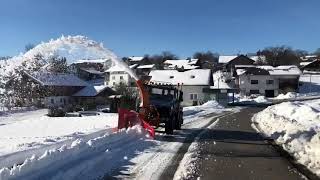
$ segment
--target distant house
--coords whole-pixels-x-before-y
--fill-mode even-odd
[[[150,64],[150,62],[148,62],[148,60],[141,56],[136,56],[138,57],[134,56],[130,56],[132,57],[128,57],[128,64],[131,65],[137,64],[140,65]]]
[[[183,96],[183,100],[182,105],[185,106],[195,105],[203,103],[211,99],[209,94],[202,91],[206,88],[208,88],[213,84],[211,70],[207,69],[194,69],[192,70],[180,72],[176,70],[152,70],[149,75],[151,78],[150,82],[161,83],[168,83],[176,86],[178,85],[182,85]]]
[[[50,106],[63,106],[72,103],[72,95],[88,85],[86,82],[80,79],[76,76],[72,74],[56,73],[41,72],[37,72],[31,73],[23,72],[22,83],[33,83],[35,87],[37,87],[35,92],[33,92],[31,96],[23,98],[25,101],[33,102],[38,105],[47,107]]]
[[[137,85],[135,83],[136,80],[123,68],[117,65],[115,65],[105,71],[106,75],[105,84],[109,86],[113,87],[121,83],[126,84],[129,86],[133,86]],[[133,73],[135,73],[138,77],[143,79],[147,76],[149,75],[150,71],[155,69],[155,65],[153,64],[142,65],[136,64],[132,64],[134,65],[130,65],[129,67]]]
[[[168,60],[164,61],[164,69],[172,69],[185,70],[198,69],[200,67],[199,63],[200,63],[198,59],[189,59],[191,60],[185,59],[181,59],[183,60]]]
[[[128,73],[125,69],[117,65],[113,66],[104,72],[106,72],[106,75],[105,84],[111,87],[115,87],[116,85],[121,84],[121,83],[126,84],[129,86],[135,86],[135,81]],[[129,67],[134,73],[136,72],[136,68],[140,65],[137,64],[133,64],[135,65],[130,65]]]
[[[79,68],[77,72],[77,76],[83,80],[84,80],[91,84],[96,85],[103,85],[104,83],[105,76],[105,72],[102,72],[97,70],[93,68]]]
[[[111,90],[106,87],[100,91],[95,94],[88,90],[89,89],[96,88],[72,74],[61,73],[41,72],[32,72],[34,73],[23,72],[21,82],[22,84],[31,85],[35,88],[32,88],[28,94],[30,96],[21,97],[15,100],[23,101],[22,104],[27,105],[33,105],[41,107],[52,107],[50,106],[58,107],[62,107],[79,104],[83,104],[82,100],[84,100],[80,98],[86,97],[90,97],[99,95],[106,92],[111,95],[113,94]],[[11,87],[10,81],[7,86]],[[87,94],[83,93],[86,92]]]
[[[146,65],[140,65],[136,68],[136,72],[138,76],[148,76],[151,70],[155,70],[155,64],[148,64]]]
[[[228,71],[233,72],[235,70],[235,66],[238,65],[252,65],[256,62],[255,61],[244,55],[240,55],[226,63],[225,66],[225,67]]]
[[[99,105],[105,105],[106,103],[106,101],[110,95],[115,95],[116,93],[111,88],[107,86],[102,85],[100,86],[87,86],[82,89],[74,94],[72,95],[75,100],[75,103],[83,107],[88,106],[88,107],[93,106],[93,107]]]
[[[242,96],[251,95],[253,94],[264,95],[267,97],[274,97],[281,93],[293,92],[298,90],[299,80],[301,73],[300,69],[296,66],[280,66],[276,67],[268,66],[256,66],[250,65],[252,66],[237,65],[239,66],[235,66],[236,70],[236,75],[237,77],[236,84],[239,89]]]
[[[229,98],[229,95],[230,93],[234,94],[237,90],[236,86],[230,73],[225,72],[221,71],[217,71],[212,74],[214,84],[209,87],[204,89],[204,92],[210,94],[210,98],[217,101],[218,102],[225,105],[229,103],[230,101],[234,101],[234,98]]]
[[[306,62],[311,62],[316,60],[320,60],[319,56],[315,55],[306,55],[308,56],[304,56],[300,57],[301,61]]]
[[[302,67],[301,65],[301,71],[302,69],[303,73],[318,73],[316,74],[320,73],[320,60],[315,60],[311,62],[300,62],[302,63],[306,63],[304,64],[303,65]]]
[[[76,75],[83,80],[84,80],[94,85],[103,85],[104,83],[105,75],[104,71],[111,65],[111,61],[106,59],[92,59],[88,60],[79,60],[70,65],[71,69],[75,75]]]
[[[258,62],[258,61],[262,61],[262,62],[266,60],[266,57],[264,56],[252,56],[242,55],[239,55],[235,56],[219,56],[219,61],[218,59],[219,64],[223,66],[224,68],[230,72],[234,70],[236,65],[252,65]]]

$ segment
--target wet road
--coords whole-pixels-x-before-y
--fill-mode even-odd
[[[301,174],[300,174],[286,158],[281,156],[280,153],[252,128],[250,120],[254,113],[261,111],[261,108],[246,108],[237,113],[220,118],[218,124],[211,129],[210,129],[200,137],[200,152],[199,159],[196,164],[197,171],[193,174],[194,178],[200,177],[200,179],[237,180],[242,179],[247,180],[251,179],[264,180],[294,180],[307,179]]]

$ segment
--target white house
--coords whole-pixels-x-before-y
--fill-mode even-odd
[[[129,60],[128,64],[130,65],[139,64],[144,64],[143,60],[144,62],[144,57],[140,56],[130,56],[132,57],[128,57],[128,62]]]
[[[209,100],[210,100],[210,96],[202,91],[206,88],[209,88],[212,83],[212,79],[211,70],[207,69],[193,69],[195,70],[183,71],[185,72],[180,72],[176,70],[152,70],[149,75],[150,77],[151,75],[151,82],[164,83],[168,83],[174,85],[182,85],[183,96],[183,100],[182,104],[183,106],[187,106],[204,103],[205,102]]]
[[[240,90],[240,94],[244,96],[245,95],[257,94],[264,95],[268,97],[272,97],[276,96],[281,93],[296,91],[298,89],[299,79],[301,73],[300,69],[296,66],[280,66],[276,67],[268,66],[236,66],[236,70],[238,78],[237,77],[236,84]]]
[[[106,85],[113,87],[118,84],[123,83],[128,85],[129,86],[135,86],[135,80],[125,69],[121,67],[116,65],[117,66],[113,66],[104,72],[106,72],[105,86]],[[155,69],[155,65],[154,64],[150,64],[144,65],[132,64],[134,65],[130,65],[129,67],[133,73],[135,73],[139,78],[143,78],[143,76],[148,76],[150,71]]]
[[[194,59],[186,60],[188,59],[183,59],[181,60],[166,60],[164,63],[164,69],[182,69],[187,70],[196,69],[200,67],[196,65],[198,64],[198,59]]]
[[[105,85],[112,87],[116,86],[118,84],[123,83],[128,85],[129,86],[133,86],[135,85],[135,81],[133,77],[132,78],[125,69],[117,65],[113,66],[104,72],[106,72],[106,76]],[[138,67],[138,64],[136,64],[129,66],[130,69],[134,72],[135,72],[137,67]]]

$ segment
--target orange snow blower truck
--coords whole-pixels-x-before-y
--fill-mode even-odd
[[[141,123],[144,128],[148,130],[151,136],[154,136],[154,128],[156,128],[163,124],[165,125],[165,132],[168,134],[173,134],[173,129],[181,129],[181,125],[183,124],[183,113],[181,103],[183,100],[183,93],[180,86],[175,86],[168,84],[163,83],[145,82],[139,79],[136,83],[139,90],[141,100],[141,104],[137,112],[123,109],[119,109],[119,114],[118,129],[125,128],[136,124]]]

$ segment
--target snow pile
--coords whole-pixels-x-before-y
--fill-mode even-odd
[[[317,175],[320,175],[320,117],[319,108],[320,100],[305,102],[287,102],[272,106],[269,107],[257,114],[252,118],[253,124],[252,124],[256,129],[264,134],[264,135],[273,139],[287,151],[295,157],[299,163],[304,165]]]
[[[275,98],[278,99],[287,99],[296,98],[297,96],[297,94],[293,92],[289,92],[284,95],[285,94],[280,94]]]
[[[270,101],[264,96],[259,96],[255,98],[254,97],[253,101],[259,103],[265,103]]]
[[[251,96],[246,96],[242,97],[238,94],[236,94],[235,97],[235,99],[239,101],[240,102],[251,104],[268,104],[272,102],[267,98],[264,96],[258,96],[258,97],[253,95]]]
[[[126,130],[122,130],[117,133],[108,134],[85,141],[81,139],[76,139],[69,145],[64,145],[58,148],[51,149],[46,151],[41,156],[33,155],[25,159],[25,161],[20,165],[15,165],[12,167],[5,167],[0,170],[0,179],[17,179],[21,178],[26,179],[78,179],[80,176],[84,179],[89,178],[91,179],[103,176],[106,169],[92,166],[92,164],[102,159],[105,163],[106,159],[117,155],[111,152],[114,150],[112,148],[116,149],[116,147],[119,146],[118,142],[126,143],[125,139],[128,139],[132,141],[141,139],[142,138],[146,138],[147,134],[142,128],[141,126],[135,126]],[[83,172],[91,168],[97,169],[89,174]],[[113,147],[112,146],[114,142],[117,146]],[[89,159],[92,161],[85,161]]]

